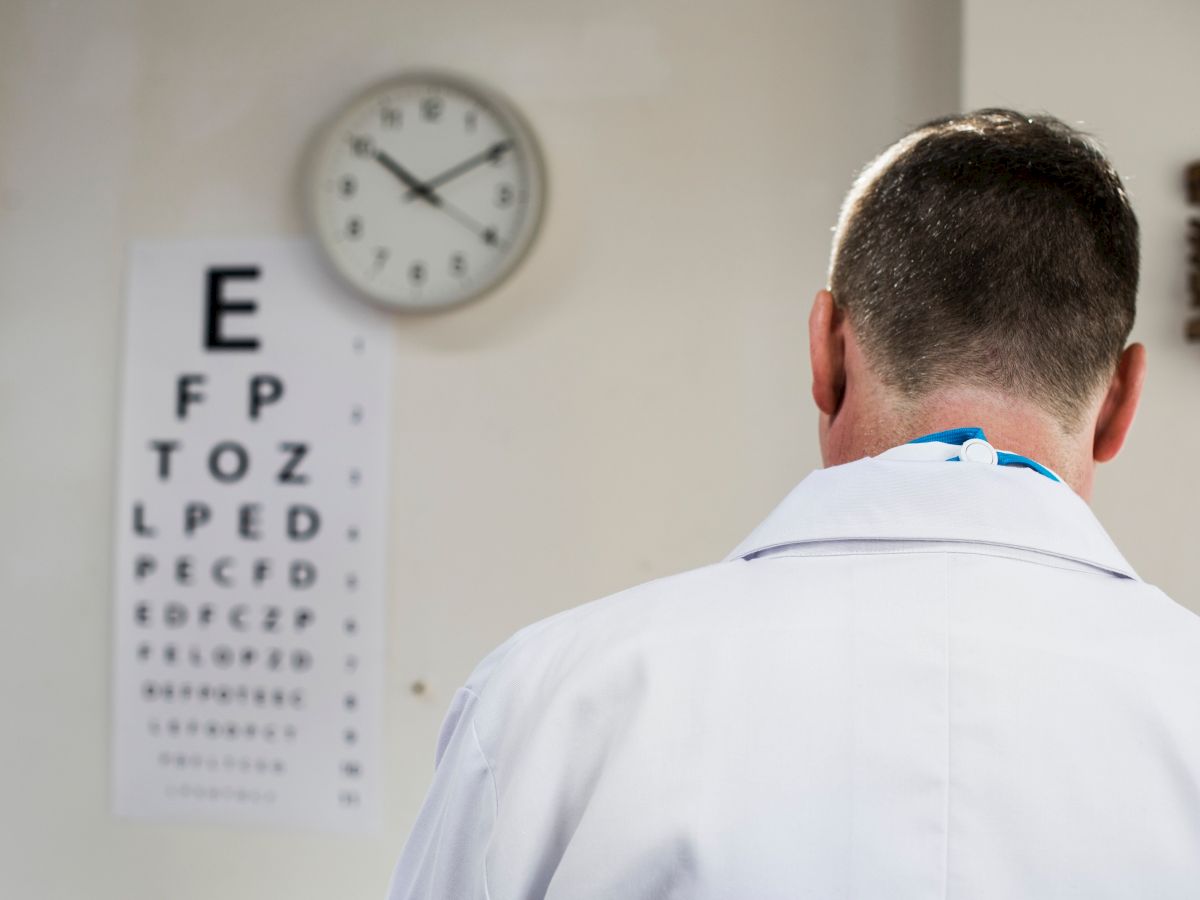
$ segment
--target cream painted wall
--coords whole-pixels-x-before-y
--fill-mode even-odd
[[[1098,136],[1124,178],[1141,225],[1143,254],[1138,317],[1132,337],[1148,346],[1150,374],[1141,411],[1123,454],[1098,473],[1094,509],[1141,577],[1159,585],[1178,601],[1200,612],[1200,579],[1194,566],[1200,542],[1200,480],[1193,470],[1200,439],[1200,345],[1185,343],[1182,330],[1188,316],[1186,222],[1190,214],[1183,186],[1184,166],[1200,157],[1200,123],[1197,118],[1195,88],[1200,81],[1200,60],[1194,41],[1200,30],[1200,5],[1190,0],[1059,0],[1055,2],[966,0],[964,4],[963,101],[966,107],[1006,105],[1025,110],[1045,110]]]
[[[823,283],[828,237],[841,193],[858,165],[909,125],[958,107],[958,3],[900,2],[482,0],[300,2],[296,0],[0,0],[0,589],[7,621],[0,634],[0,690],[6,738],[0,748],[0,893],[7,897],[183,898],[378,897],[429,781],[435,732],[453,690],[486,651],[524,623],[634,583],[720,558],[817,460],[808,392],[804,322],[812,292]],[[486,302],[433,318],[395,320],[393,541],[389,647],[389,812],[387,833],[371,838],[128,823],[109,818],[107,794],[112,487],[125,249],[133,237],[251,237],[301,232],[295,163],[314,126],[357,89],[405,66],[440,65],[490,82],[517,101],[540,134],[552,173],[552,200],[543,237],[521,272]],[[422,698],[407,689],[418,677],[431,686]]]

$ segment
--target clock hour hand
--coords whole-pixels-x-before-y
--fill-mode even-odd
[[[495,143],[481,152],[463,161],[435,176],[424,183],[423,187],[428,191],[454,179],[486,162],[499,160],[505,153],[512,149],[513,142],[510,138]],[[423,194],[415,187],[410,186],[410,190],[403,196],[407,202]]]
[[[427,184],[420,181],[388,154],[381,150],[375,150],[372,157],[410,189],[405,196],[419,196],[427,202],[436,207],[442,206],[442,200]]]

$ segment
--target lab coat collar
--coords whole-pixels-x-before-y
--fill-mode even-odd
[[[1069,487],[1026,468],[946,462],[943,452],[958,449],[927,444],[909,444],[854,462],[815,471],[796,486],[770,515],[726,558],[732,560],[792,544],[871,540],[968,542],[1032,551],[1087,564],[1123,577],[1140,580],[1082,498]]]

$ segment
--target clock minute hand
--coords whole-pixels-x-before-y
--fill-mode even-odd
[[[380,164],[409,188],[406,198],[410,196],[419,196],[435,207],[439,207],[443,204],[440,196],[435,193],[426,182],[424,184],[383,150],[375,150],[373,156]]]
[[[430,190],[450,181],[486,162],[497,160],[513,147],[513,141],[509,139],[497,142],[481,152],[442,172],[425,182],[424,188]],[[415,188],[411,188],[404,196],[404,200],[411,200],[417,196],[421,196],[421,192]]]

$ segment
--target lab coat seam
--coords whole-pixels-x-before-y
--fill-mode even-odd
[[[453,735],[459,728],[470,707],[479,702],[479,695],[464,685],[456,690],[452,698],[450,707],[445,716],[437,740],[434,763],[435,770],[439,768]],[[460,704],[460,698],[465,696],[469,699]]]
[[[951,580],[952,552],[943,551],[943,586],[945,642],[944,646],[945,660],[945,712],[946,746],[945,795],[943,848],[942,895],[943,900],[949,897],[949,863],[950,851],[952,763],[952,732],[951,637],[952,593]]]
[[[493,802],[493,824],[492,835],[494,835],[499,820],[498,803],[498,790],[494,770],[491,762],[483,748],[476,726],[474,718],[471,719],[471,730],[474,742],[487,770],[492,790]],[[484,849],[482,864],[482,884],[485,900],[491,900],[490,890],[488,885],[487,854],[491,844],[491,835]]]
[[[984,550],[931,548],[920,550],[907,549],[901,550],[879,550],[780,552],[772,553],[768,556],[756,556],[753,561],[780,558],[869,556],[877,555],[886,556],[927,554],[968,555],[1022,562],[1058,570],[1107,577],[1116,577],[1138,581],[1137,578],[1095,562],[1065,557],[1056,557],[1077,564],[1077,566],[1065,566],[1048,561],[998,553],[990,553]],[[1056,556],[1046,551],[1012,545],[1009,549],[1036,554]],[[759,553],[780,549],[780,545],[755,552]]]

